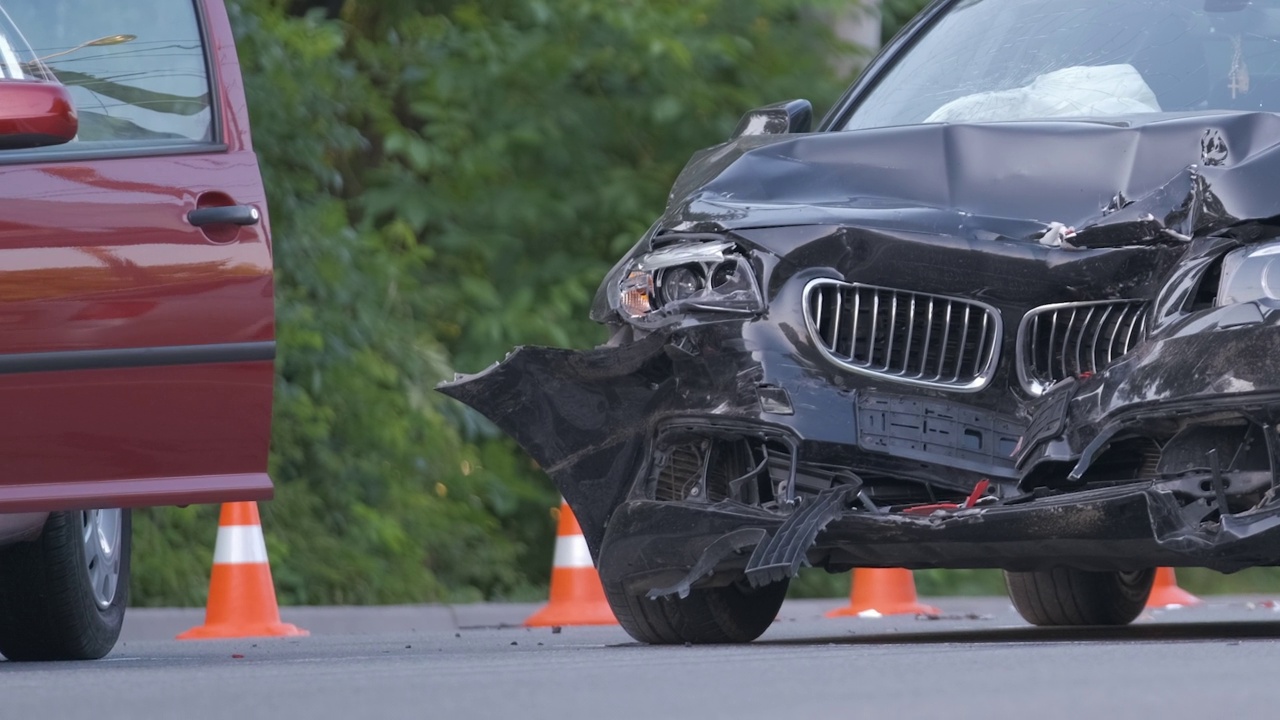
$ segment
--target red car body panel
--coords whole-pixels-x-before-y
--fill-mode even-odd
[[[73,153],[0,166],[0,336],[6,340],[0,347],[0,513],[266,499],[272,494],[267,474],[274,350],[273,272],[265,194],[250,138],[246,103],[228,15],[220,0],[203,1],[203,24],[213,66],[209,68],[219,137],[199,150],[83,159]],[[258,224],[193,227],[186,218],[193,209],[229,205],[251,206],[262,216]]]

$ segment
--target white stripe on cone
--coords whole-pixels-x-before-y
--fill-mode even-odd
[[[573,536],[559,536],[556,541],[553,564],[554,568],[583,568],[594,567],[584,535],[575,535]]]
[[[247,564],[268,562],[267,551],[261,525],[241,525],[239,526],[219,526],[217,533],[214,560],[214,564]]]

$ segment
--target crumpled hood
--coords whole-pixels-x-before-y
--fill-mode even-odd
[[[661,227],[680,230],[720,230],[810,224],[880,227],[990,239],[1040,239],[1053,223],[1074,228],[1080,235],[1069,244],[1103,246],[1138,244],[1202,235],[1245,221],[1280,217],[1280,195],[1273,186],[1280,175],[1280,117],[1267,113],[1221,113],[1177,116],[1138,116],[1114,123],[1087,121],[1021,122],[961,125],[931,124],[856,131],[743,138],[697,153],[677,179]]]

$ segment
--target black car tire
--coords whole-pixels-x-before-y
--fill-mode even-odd
[[[1150,594],[1155,575],[1155,568],[1132,572],[1094,572],[1062,567],[1048,570],[1004,573],[1010,598],[1019,614],[1032,625],[1046,626],[1124,625],[1133,621],[1142,611]]]
[[[8,660],[84,660],[101,658],[111,651],[119,636],[128,600],[131,538],[131,516],[127,509],[121,512],[119,545],[120,561],[118,579],[108,607],[102,607],[96,599],[87,568],[82,511],[51,512],[39,539],[0,549],[0,651]]]
[[[686,643],[703,644],[746,643],[758,638],[775,619],[787,592],[789,581],[784,580],[756,589],[749,588],[743,580],[727,586],[693,589],[685,599],[674,596],[651,599],[644,595],[631,595],[619,586],[606,587],[606,595],[619,623],[636,640],[650,644],[675,644]]]

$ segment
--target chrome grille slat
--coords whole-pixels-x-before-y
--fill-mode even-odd
[[[1134,328],[1140,318],[1145,322],[1145,315],[1141,316],[1136,316],[1132,319],[1130,321],[1128,329],[1126,333],[1126,345],[1128,345],[1131,337],[1133,333]]]
[[[861,305],[861,294],[856,291],[853,294],[852,324],[849,356],[852,358],[855,354],[854,343],[854,338],[858,337],[859,320]],[[830,290],[839,294],[839,289],[834,287]],[[833,346],[832,350],[838,352],[838,348]]]
[[[931,336],[934,317],[934,297],[929,297],[929,308],[925,325],[926,329],[926,333],[923,347],[927,349],[929,346]],[[921,377],[925,373],[928,356],[927,351],[920,354],[920,367],[919,374]]]
[[[1091,346],[1091,353],[1090,360],[1093,366],[1097,367],[1101,364],[1098,359],[1099,340],[1101,336],[1103,328],[1107,326],[1107,321],[1114,307],[1110,305],[1105,307],[1102,319],[1096,324]]]
[[[867,344],[868,351],[867,356],[867,362],[868,368],[874,361],[874,355],[875,343],[879,321],[879,293],[873,291],[872,298],[872,314],[870,322],[871,328],[870,340]],[[852,352],[850,357],[857,357]],[[856,343],[856,336],[853,341]]]
[[[980,373],[980,369],[981,359],[984,355],[986,347],[987,335],[990,322],[990,315],[983,312],[982,324],[982,328],[980,336],[981,339],[978,353],[975,357],[975,362],[973,372],[975,375]]]
[[[1040,395],[1050,386],[1068,377],[1085,377],[1101,371],[1133,349],[1146,335],[1146,302],[1139,300],[1110,300],[1047,305],[1032,309],[1021,321],[1017,343],[1017,371],[1023,387],[1033,395]]]
[[[966,305],[964,311],[960,347],[963,348],[968,337],[971,306]],[[956,370],[952,377],[951,382],[954,382],[958,380],[963,369],[963,357],[957,357]],[[981,353],[980,346],[977,350],[977,354]]]
[[[916,297],[913,293],[910,300],[908,315],[908,333],[906,343],[908,350],[912,347],[915,325],[915,317]],[[899,374],[904,374],[908,371],[909,365],[910,352],[903,352],[903,357],[902,368]]]
[[[1057,333],[1058,317],[1058,313],[1053,313],[1049,337],[1049,341],[1047,350],[1045,367],[1051,366],[1054,355],[1054,345]]]
[[[893,359],[894,338],[897,323],[898,301],[896,292],[891,299],[891,309],[887,317],[888,327],[888,337],[886,350],[884,356],[884,370],[888,371],[892,365]]]
[[[810,334],[827,359],[851,371],[912,384],[963,391],[978,391],[988,384],[997,366],[1003,325],[995,308],[978,301],[827,279],[812,281],[805,291],[805,313]]]
[[[1118,319],[1108,347],[1108,363],[1120,354],[1116,352],[1117,348],[1117,342],[1119,342],[1118,347],[1125,347],[1125,343],[1121,338],[1121,331],[1127,321],[1129,321],[1129,315],[1132,309],[1124,306]]]
[[[1064,330],[1063,344],[1060,362],[1061,373],[1059,377],[1065,377],[1071,374],[1067,364],[1068,347],[1072,336],[1072,330],[1075,322],[1078,309],[1073,308],[1069,319]]]
[[[818,295],[818,302],[816,303],[814,321],[817,326],[821,327],[823,323],[823,316],[827,303],[827,299],[825,290],[821,290]]]
[[[1082,354],[1085,337],[1094,313],[1094,308],[1090,307],[1082,322],[1081,331],[1076,334],[1075,365],[1077,373],[1084,367],[1082,363]]]
[[[842,300],[840,293],[834,293],[835,300],[833,312],[830,315],[830,326],[828,331],[831,336],[832,347],[839,347],[839,337],[841,304]]]
[[[1040,316],[1036,315],[1032,320],[1031,357],[1032,362],[1035,362],[1039,358],[1038,349],[1038,343]]]
[[[950,336],[952,309],[952,302],[949,298],[947,301],[947,307],[943,323],[943,334],[937,368],[937,371],[934,376],[934,381],[940,380],[943,374],[946,360],[947,347]]]

